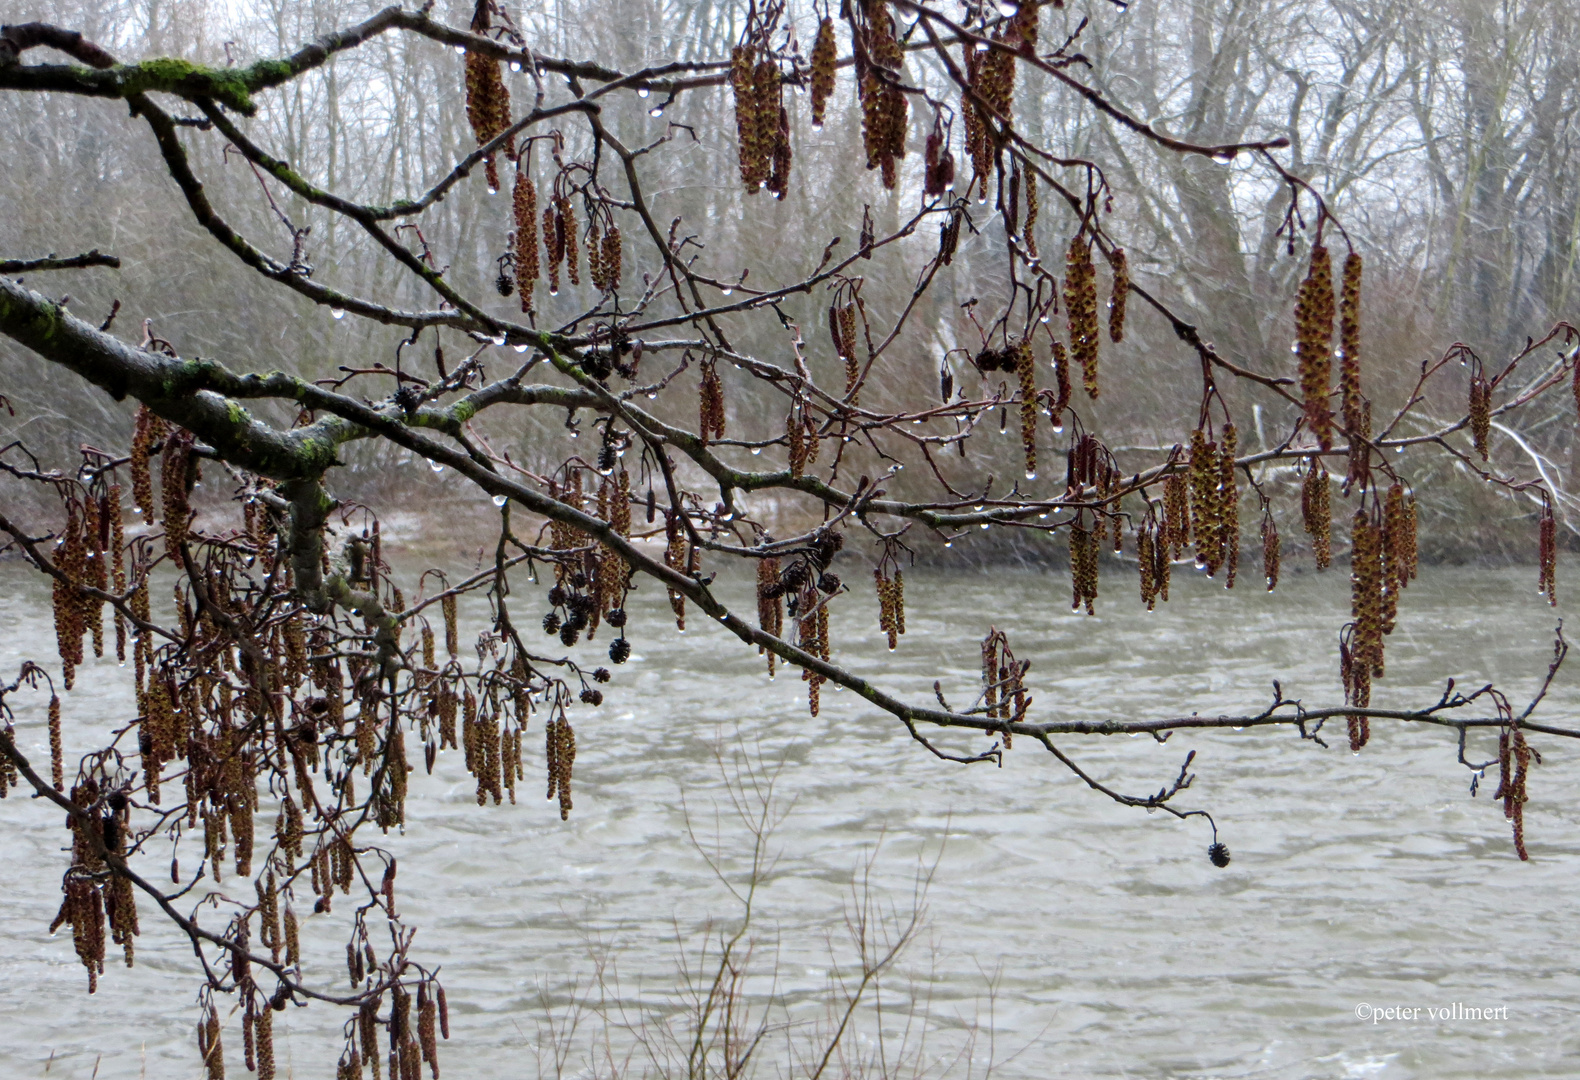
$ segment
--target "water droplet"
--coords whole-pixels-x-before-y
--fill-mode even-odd
[[[497,507],[503,507],[508,500],[508,497],[502,494],[497,494],[492,497],[493,504]]]
[[[814,132],[820,132],[823,130],[824,124],[821,122],[815,122],[811,125]]]
[[[982,530],[986,530],[990,528],[990,523],[984,522],[979,525]]]
[[[647,393],[648,400],[655,400],[658,396],[657,391]]]
[[[458,54],[464,55],[466,51],[464,46],[456,45],[458,46],[454,46],[454,51]]]
[[[922,419],[916,419],[912,421],[914,425],[919,425],[922,423]]]
[[[1006,18],[1014,16],[1019,11],[1019,5],[1005,0],[1000,0],[997,6],[1001,14]]]
[[[340,320],[344,318],[346,313],[343,309],[337,308],[331,308],[331,315],[336,320]]]
[[[981,504],[975,506],[974,511],[980,513],[985,509],[985,505]]]
[[[1027,470],[1024,477],[1028,480],[1035,480],[1037,477],[1037,472],[1034,470]]]
[[[574,440],[579,438],[579,431],[572,429],[569,434],[570,438]]]
[[[637,96],[644,99],[650,96],[650,90],[646,87],[642,87],[637,90]]]
[[[953,541],[946,541],[944,545],[945,548],[952,548],[953,545]]]
[[[522,65],[517,61],[511,61],[509,67],[512,72],[520,72],[522,69]]]
[[[444,465],[436,461],[430,461],[430,468],[435,473],[442,473],[446,469]]]
[[[1049,516],[1047,512],[1045,512],[1038,515],[1039,520],[1045,520]]]
[[[726,287],[721,290],[723,296],[728,297],[733,294],[733,289],[729,287]]]
[[[1397,454],[1403,454],[1405,450],[1405,446],[1401,445],[1395,448]]]
[[[528,350],[529,346],[525,344],[521,344],[514,346],[514,351],[519,354],[524,353]]]
[[[648,115],[653,118],[658,118],[662,116],[664,111],[663,106],[655,106],[654,108],[650,109]]]
[[[990,46],[988,42],[980,41],[976,44],[976,52],[985,52],[989,50]]]
[[[1052,425],[1052,430],[1055,434],[1059,434],[1063,432],[1064,426],[1062,422],[1057,422]]]
[[[752,447],[750,452],[753,456],[757,456],[761,454],[762,451],[760,447]]]
[[[550,296],[557,296],[559,291],[558,288],[552,288],[548,291]]]
[[[498,187],[490,184],[487,188],[488,195],[493,196],[497,195],[499,191]]]

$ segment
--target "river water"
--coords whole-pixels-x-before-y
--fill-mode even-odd
[[[1489,786],[1473,799],[1450,732],[1377,722],[1370,746],[1352,756],[1338,730],[1327,750],[1283,730],[1064,740],[1060,745],[1107,782],[1136,793],[1158,789],[1194,748],[1197,780],[1178,805],[1211,810],[1234,861],[1224,870],[1207,861],[1208,825],[1112,805],[1024,739],[999,767],[940,763],[853,695],[825,687],[821,717],[808,718],[803,684],[793,675],[768,682],[758,657],[694,615],[683,638],[664,620],[668,604],[648,586],[632,605],[635,655],[610,686],[604,706],[577,714],[576,811],[563,825],[530,777],[522,805],[479,808],[456,753],[413,784],[407,836],[395,838],[403,914],[418,929],[414,953],[442,967],[454,1028],[440,1059],[447,1077],[609,1076],[644,1018],[650,1046],[677,1017],[678,969],[740,911],[701,853],[708,850],[734,884],[744,880],[751,837],[732,816],[727,779],[776,771],[775,862],[756,893],[754,951],[743,989],[775,1027],[762,1045],[762,1076],[794,1075],[829,1008],[831,980],[852,972],[845,924],[862,866],[876,907],[904,921],[920,869],[936,864],[920,934],[881,984],[882,1011],[865,1010],[830,1076],[896,1073],[930,1076],[1380,1078],[1580,1076],[1574,911],[1580,747],[1539,735],[1526,822],[1531,862],[1520,864]],[[908,574],[908,633],[892,655],[878,637],[875,602],[863,587],[835,608],[835,658],[920,700],[937,677],[954,705],[969,701],[976,679],[977,641],[996,623],[1031,669],[1035,716],[1146,717],[1260,709],[1273,678],[1312,705],[1338,699],[1336,631],[1348,613],[1346,574],[1289,574],[1275,596],[1177,575],[1173,601],[1148,615],[1134,599],[1133,580],[1106,572],[1096,618],[1070,613],[1064,574],[1017,571],[940,576]],[[0,930],[0,1074],[11,1077],[198,1077],[192,952],[144,906],[136,969],[113,963],[92,999],[67,935],[48,936],[64,862],[59,814],[23,797],[0,802],[0,857],[7,867]],[[1521,703],[1544,675],[1557,616],[1535,592],[1535,570],[1428,569],[1406,594],[1376,704],[1418,705],[1437,698],[1444,678],[1496,683]],[[45,587],[17,564],[0,565],[0,672],[54,651]],[[341,1015],[316,1005],[287,1012],[275,1025],[281,1077],[331,1077]],[[126,711],[128,673],[103,660],[84,672],[65,706],[68,749]],[[311,975],[342,988],[345,906],[304,929]],[[1580,660],[1560,677],[1539,717],[1576,725]],[[19,741],[47,758],[42,702],[19,701]],[[623,1006],[624,1027],[573,1005],[597,993]],[[238,1016],[225,1030],[231,1077],[242,1076]],[[1455,1004],[1498,1011],[1495,1019],[1432,1018]],[[722,584],[723,598],[749,611],[749,588]],[[553,1033],[576,1021],[557,1069]],[[529,777],[541,766],[541,743],[529,739]],[[987,740],[959,735],[951,748],[981,748]]]

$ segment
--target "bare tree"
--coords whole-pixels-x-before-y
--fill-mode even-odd
[[[1192,8],[1188,84],[1128,94],[1086,81],[1085,27],[1036,2],[950,11],[914,0],[866,0],[800,21],[786,5],[632,7],[653,17],[641,55],[614,47],[576,56],[559,8],[521,17],[479,0],[465,28],[398,6],[337,30],[315,5],[279,5],[272,21],[318,37],[275,58],[223,66],[162,57],[123,64],[92,36],[44,22],[0,30],[0,90],[49,97],[58,147],[72,110],[128,107],[153,148],[135,161],[174,180],[190,220],[169,244],[215,246],[291,305],[242,313],[223,357],[183,356],[150,319],[123,340],[114,309],[91,320],[8,276],[0,279],[0,332],[105,398],[139,404],[128,450],[110,423],[63,472],[13,442],[0,456],[7,483],[51,491],[60,510],[47,536],[0,512],[11,545],[53,580],[60,669],[28,663],[1,695],[0,789],[21,784],[66,811],[74,845],[61,912],[94,985],[110,937],[132,960],[139,894],[190,937],[202,969],[209,1074],[222,1070],[217,995],[239,997],[249,1066],[272,1075],[272,1011],[313,998],[353,1009],[340,1071],[358,1077],[383,1059],[404,1080],[436,1058],[446,998],[397,915],[397,863],[369,834],[403,827],[413,740],[430,768],[443,750],[463,752],[481,803],[514,800],[530,717],[541,718],[549,796],[571,813],[577,724],[599,706],[611,671],[532,644],[536,625],[566,648],[605,631],[612,665],[630,656],[626,596],[642,580],[666,589],[678,629],[701,617],[803,675],[814,716],[825,682],[851,690],[943,761],[997,763],[1019,737],[1119,804],[1212,820],[1179,798],[1192,786],[1191,756],[1154,792],[1132,795],[1086,770],[1068,748],[1077,736],[1288,726],[1319,742],[1331,720],[1358,751],[1376,720],[1445,728],[1477,780],[1492,766],[1520,858],[1530,733],[1580,737],[1517,708],[1493,687],[1455,688],[1415,709],[1373,709],[1370,692],[1417,560],[1412,462],[1440,454],[1536,508],[1541,588],[1555,598],[1556,486],[1493,455],[1493,428],[1577,385],[1576,329],[1561,322],[1493,362],[1461,344],[1391,374],[1362,352],[1362,257],[1289,134],[1263,137],[1249,121],[1274,84],[1293,86],[1291,130],[1308,139],[1301,73],[1220,79],[1270,48],[1240,16]],[[906,701],[839,664],[829,616],[850,596],[835,557],[860,543],[871,553],[882,631],[896,648],[905,631],[904,569],[920,550],[991,530],[1067,541],[1074,606],[1095,610],[1102,550],[1125,551],[1138,567],[1142,603],[1166,602],[1176,562],[1241,586],[1241,507],[1258,517],[1257,587],[1277,588],[1281,555],[1272,467],[1299,477],[1303,526],[1321,567],[1332,561],[1332,497],[1347,499],[1354,619],[1341,630],[1344,701],[1314,708],[1281,692],[1257,715],[1068,720],[1034,705],[1029,671],[1000,627],[979,643],[983,682],[971,703]],[[358,445],[381,445],[449,471],[499,508],[492,563],[469,577],[396,582],[373,508],[336,499],[337,476]],[[1155,424],[1180,436],[1153,450],[1108,446],[1094,404],[1151,392],[1109,357],[1138,324],[1172,340],[1190,397]],[[1401,86],[1387,25],[1350,25],[1332,47],[1340,74],[1313,127],[1328,168],[1368,152],[1352,120]],[[62,699],[89,647],[133,658],[137,707],[71,768],[61,749]],[[253,341],[276,321],[319,311],[366,322],[370,347],[326,374],[259,365]],[[1132,273],[1115,224],[1131,216],[1208,267],[1192,314]],[[298,904],[322,911],[353,892],[360,898],[346,955],[353,990],[337,992],[297,948]],[[1293,316],[1235,290],[1251,274],[1229,212],[1237,182],[1261,185],[1259,274],[1300,278]],[[775,250],[779,205],[860,184],[855,230]],[[346,100],[364,92],[406,102],[376,134],[390,144],[379,177],[341,155]],[[29,762],[8,723],[15,694],[49,689],[52,761]],[[708,143],[733,143],[733,160],[704,197],[677,199],[652,179],[694,169]],[[216,924],[181,903],[198,878],[234,873],[255,888]],[[168,890],[145,873],[155,849],[202,828],[204,857]],[[840,109],[861,132],[859,164],[796,149]],[[1044,123],[1017,83],[1101,117],[1101,139]],[[1221,316],[1236,341],[1296,337],[1293,361],[1220,350],[1198,321]],[[113,269],[108,238],[91,253],[0,264],[5,274]],[[721,602],[713,578],[738,565],[757,580],[756,618]],[[488,600],[489,628],[463,649],[457,605],[471,593]],[[1289,419],[1247,454],[1240,438],[1246,406]],[[1009,424],[1021,437],[1011,472],[977,435]],[[1373,375],[1412,386],[1396,410],[1372,412]],[[200,474],[235,491],[232,509],[193,503]],[[1146,95],[1183,100],[1181,125],[1154,117]],[[1496,732],[1497,756],[1475,761],[1467,736]],[[526,429],[531,459],[508,453],[501,433]],[[1429,391],[1459,415],[1423,422]],[[351,57],[370,58],[355,81],[335,74]],[[275,823],[258,853],[256,815]],[[173,605],[150,594],[173,576]],[[1212,862],[1230,859],[1213,826]]]

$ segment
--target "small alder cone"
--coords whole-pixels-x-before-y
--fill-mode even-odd
[[[537,191],[531,176],[527,156],[523,153],[517,160],[517,170],[512,193],[513,210],[515,222],[515,245],[513,251],[516,281],[523,313],[532,314],[534,309],[534,292],[539,275]]]
[[[1327,568],[1331,563],[1331,520],[1329,475],[1319,459],[1315,457],[1308,459],[1302,490],[1302,517],[1305,532],[1311,536],[1316,563],[1319,570]]]
[[[810,58],[811,74],[811,112],[813,125],[819,127],[824,123],[827,104],[834,88],[837,58],[835,32],[832,18],[825,17],[821,21]]]
[[[1095,400],[1099,395],[1097,362],[1099,334],[1096,295],[1096,271],[1091,259],[1090,245],[1079,235],[1071,240],[1067,252],[1064,296],[1072,357],[1082,370],[1083,385],[1089,397]]]
[[[1474,448],[1484,462],[1489,458],[1489,440],[1491,420],[1491,385],[1483,376],[1479,361],[1474,367],[1469,390],[1469,423]]]
[[[1127,302],[1130,285],[1127,259],[1124,249],[1115,248],[1110,257],[1113,278],[1111,295],[1109,305],[1109,334],[1111,342],[1118,343],[1123,341]]]
[[[1345,483],[1347,489],[1354,488],[1364,492],[1370,484],[1370,449],[1371,429],[1369,408],[1363,400],[1360,388],[1360,304],[1362,261],[1358,254],[1351,252],[1346,258],[1343,270],[1340,303],[1340,340],[1341,344],[1340,377],[1341,412],[1349,447],[1349,462]]]
[[[465,61],[465,80],[467,116],[478,145],[483,146],[504,133],[511,124],[511,109],[509,92],[502,76],[499,60],[468,50]],[[485,173],[490,190],[498,191],[499,183],[495,152],[485,156]],[[489,28],[488,5],[479,5],[477,17],[472,21],[473,33],[485,33]],[[508,156],[514,153],[513,136],[499,148]]]
[[[1035,477],[1037,470],[1036,441],[1037,393],[1035,374],[1035,363],[1030,339],[1024,339],[1014,348],[1015,358],[1015,368],[1019,381],[1020,403],[1019,413],[1021,437],[1024,455],[1025,471],[1028,479]]]
[[[1334,300],[1330,257],[1326,247],[1318,243],[1312,249],[1308,274],[1299,287],[1296,306],[1297,356],[1307,426],[1324,451],[1332,448],[1332,416],[1328,398],[1331,373],[1331,344],[1334,316]]]

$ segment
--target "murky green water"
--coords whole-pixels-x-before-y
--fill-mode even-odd
[[[1063,740],[1098,777],[1132,792],[1156,790],[1194,748],[1198,781],[1179,804],[1212,811],[1235,858],[1225,871],[1208,864],[1206,825],[1119,807],[1092,793],[1039,747],[1018,744],[1000,769],[940,763],[854,696],[825,688],[823,714],[810,720],[798,678],[766,679],[759,658],[696,618],[684,638],[665,625],[663,597],[645,588],[632,625],[636,651],[600,709],[580,713],[576,811],[567,825],[540,800],[481,810],[455,753],[413,786],[407,837],[396,838],[404,914],[419,930],[415,952],[442,965],[455,1027],[442,1061],[447,1077],[534,1077],[546,1050],[545,1015],[562,1016],[572,987],[590,987],[597,955],[612,956],[631,1016],[666,1003],[683,942],[695,943],[708,915],[728,920],[736,909],[685,833],[686,813],[711,842],[716,805],[729,809],[714,752],[745,746],[782,766],[777,785],[790,810],[774,841],[780,858],[759,895],[758,998],[776,986],[791,998],[790,1020],[812,1022],[841,944],[853,870],[878,841],[878,895],[907,911],[918,862],[942,855],[928,901],[929,930],[885,984],[883,1016],[865,1015],[853,1054],[894,1053],[904,1024],[930,1032],[921,1057],[940,1075],[1059,1077],[1515,1077],[1580,1075],[1574,1017],[1580,1004],[1572,914],[1580,856],[1574,800],[1580,748],[1540,735],[1527,821],[1532,862],[1520,865],[1489,789],[1473,800],[1450,732],[1376,724],[1372,744],[1355,757],[1338,736],[1326,750],[1284,731]],[[1147,717],[1260,708],[1273,678],[1312,705],[1338,699],[1336,633],[1348,610],[1344,574],[1291,576],[1276,596],[1182,580],[1170,605],[1149,616],[1113,575],[1095,618],[1070,614],[1064,575],[1021,572],[940,578],[908,575],[909,632],[893,655],[881,645],[871,596],[848,597],[832,619],[836,657],[894,689],[929,699],[935,677],[956,705],[970,699],[978,641],[991,623],[1007,629],[1018,656],[1031,659],[1037,716]],[[47,936],[65,860],[58,812],[17,797],[0,804],[0,856],[7,865],[0,939],[0,1074],[22,1077],[196,1077],[192,951],[145,909],[137,969],[112,968],[91,1000],[67,936]],[[1520,701],[1535,689],[1546,667],[1556,615],[1535,593],[1535,571],[1428,570],[1406,596],[1376,704],[1417,705],[1440,694],[1442,677],[1495,682]],[[0,672],[54,649],[44,589],[18,564],[0,565]],[[276,1027],[281,1076],[329,1077],[340,1015],[318,1006],[285,1014]],[[68,745],[126,711],[127,672],[100,661],[81,676],[65,707]],[[344,986],[342,909],[306,930],[320,980]],[[1541,716],[1580,727],[1580,661],[1561,676]],[[19,710],[19,736],[36,754],[46,741],[41,701]],[[586,1051],[599,1026],[585,1017],[563,1074],[594,1075]],[[1454,1004],[1507,1010],[1503,1020],[1432,1020],[1426,1010]],[[725,865],[738,871],[745,837],[724,820]],[[1411,1019],[1360,1020],[1361,1007],[1420,1009]],[[229,1018],[230,1076],[241,1076],[238,1017]],[[773,1035],[763,1076],[779,1075],[785,1036]],[[747,589],[723,586],[725,599],[749,609]]]

